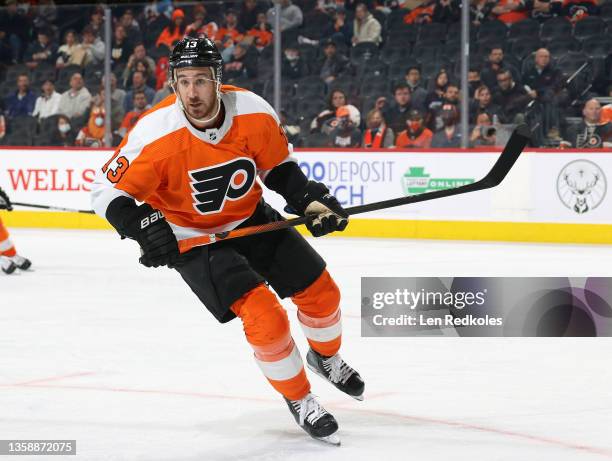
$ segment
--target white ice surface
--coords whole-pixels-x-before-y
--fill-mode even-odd
[[[77,457],[21,457],[15,459],[167,461],[250,460],[417,460],[550,461],[612,459],[612,339],[431,338],[360,338],[360,276],[448,276],[489,275],[512,276],[612,276],[612,247],[406,241],[324,238],[312,242],[326,259],[343,293],[344,331],[343,356],[360,371],[367,384],[365,402],[353,401],[314,375],[311,379],[313,390],[340,422],[341,448],[318,445],[297,427],[283,402],[261,375],[237,320],[224,325],[218,324],[171,269],[146,269],[138,264],[134,242],[120,240],[114,233],[15,229],[11,234],[21,252],[33,260],[35,271],[0,277],[0,439],[77,439]],[[296,341],[304,356],[307,344],[295,320],[295,309],[287,303]]]

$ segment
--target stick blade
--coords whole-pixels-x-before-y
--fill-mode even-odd
[[[532,139],[532,134],[530,129],[526,124],[522,124],[516,127],[499,157],[492,169],[482,181],[483,188],[490,188],[499,185],[506,176],[521,154],[523,150]]]

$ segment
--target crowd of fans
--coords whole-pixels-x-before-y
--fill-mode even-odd
[[[290,140],[297,146],[389,148],[457,147],[461,145],[459,122],[462,104],[468,104],[470,146],[500,145],[499,129],[526,121],[535,130],[537,145],[567,147],[612,147],[612,0],[472,0],[470,4],[471,27],[468,101],[463,101],[459,87],[461,2],[457,0],[281,0],[280,29],[283,44],[281,121]],[[10,145],[103,146],[105,121],[103,67],[107,43],[103,41],[104,17],[102,5],[73,8],[49,0],[23,1],[7,0],[0,14],[0,143]],[[185,5],[164,0],[143,5],[119,5],[112,8],[111,85],[113,143],[118,144],[147,109],[172,93],[167,83],[168,54],[174,43],[186,35],[206,35],[215,40],[224,57],[224,82],[250,89],[272,101],[274,10],[272,1],[211,1]]]

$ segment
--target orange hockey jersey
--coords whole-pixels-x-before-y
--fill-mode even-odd
[[[198,130],[191,125],[178,105],[175,95],[169,96],[144,114],[120,145],[110,160],[98,171],[92,187],[92,208],[103,218],[110,202],[118,196],[127,196],[146,203],[163,212],[178,241],[233,229],[249,217],[253,212],[262,195],[261,187],[256,180],[257,176],[263,179],[269,170],[286,161],[293,161],[289,144],[275,112],[265,100],[251,92],[224,84],[220,92],[225,109],[225,120],[219,129]],[[181,247],[183,251],[190,249],[186,240]]]

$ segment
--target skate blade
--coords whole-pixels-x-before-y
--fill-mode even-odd
[[[341,445],[341,441],[338,435],[334,434],[324,437],[314,437],[313,435],[313,439],[323,443],[327,445],[339,446]]]
[[[324,379],[327,383],[328,382],[333,385],[323,374],[319,372],[317,368],[313,367],[311,364],[307,363],[307,367],[313,372],[317,375]],[[355,396],[345,393],[347,395],[355,399],[355,400],[362,401],[364,400],[364,394],[358,395],[360,396]]]

